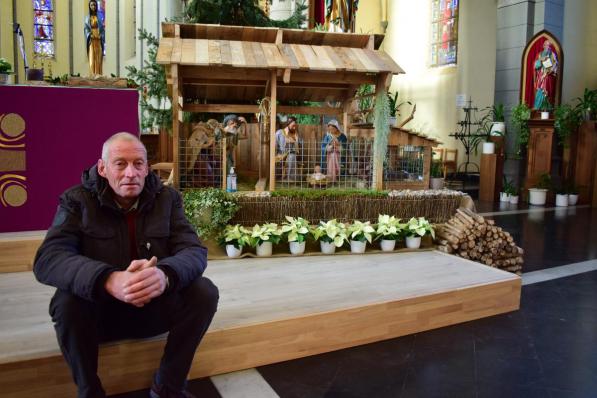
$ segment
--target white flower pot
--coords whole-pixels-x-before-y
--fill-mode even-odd
[[[430,189],[439,190],[443,189],[444,187],[444,178],[430,178]]]
[[[547,189],[533,188],[529,188],[529,204],[534,205],[545,205],[547,192]]]
[[[385,252],[389,252],[394,250],[395,248],[396,241],[394,240],[390,240],[382,239],[380,243],[381,250]]]
[[[366,248],[366,243],[368,242],[364,241],[363,242],[359,241],[352,240],[350,241],[351,251],[352,253],[356,253],[361,254],[365,252]]]
[[[323,254],[334,254],[336,249],[336,247],[333,243],[323,242],[325,241],[320,241],[320,245],[321,251]]]
[[[395,126],[396,124],[397,118],[395,117],[390,116],[388,119],[388,122],[390,126]]]
[[[262,257],[267,257],[272,255],[272,251],[273,247],[272,242],[264,242],[258,245],[257,244],[256,250],[257,256]]]
[[[0,84],[9,84],[9,80],[10,75],[9,74],[1,73],[0,74]]]
[[[548,120],[550,115],[548,111],[542,111],[541,114],[541,119],[543,120]]]
[[[500,136],[504,135],[505,131],[505,123],[503,122],[494,122],[492,125],[490,132],[490,134],[496,136]]]
[[[568,195],[566,194],[556,194],[556,206],[559,207],[567,207],[568,205]]]
[[[513,204],[517,204],[519,200],[519,196],[517,195],[514,196],[510,195],[509,198],[509,203]]]
[[[483,142],[482,151],[483,154],[491,154],[495,153],[495,143],[491,142]]]
[[[289,242],[290,253],[293,255],[302,255],[305,251],[305,241],[301,242],[292,241],[294,242]]]
[[[568,197],[568,203],[570,206],[574,206],[577,204],[579,195],[577,194],[569,194]]]
[[[510,200],[510,195],[508,193],[504,192],[500,192],[500,202],[509,202]]]
[[[228,256],[229,257],[234,258],[239,257],[242,253],[242,247],[238,248],[237,248],[233,245],[230,244],[226,245],[226,252]]]
[[[420,247],[421,243],[421,237],[419,236],[416,237],[408,236],[406,238],[406,247],[412,249],[417,249]]]

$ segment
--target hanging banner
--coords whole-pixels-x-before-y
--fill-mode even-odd
[[[0,232],[36,231],[49,229],[58,205],[58,197],[66,189],[79,183],[82,171],[96,163],[100,156],[103,142],[114,133],[125,131],[139,135],[138,106],[138,94],[136,90],[128,90],[0,85]]]

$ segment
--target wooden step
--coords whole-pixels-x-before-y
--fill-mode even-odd
[[[23,272],[32,270],[33,262],[36,252],[43,241],[47,231],[30,231],[28,232],[22,232],[0,233],[0,273],[15,272]]]
[[[196,378],[240,370],[392,338],[519,309],[521,281],[518,276],[463,259],[434,251],[393,254],[349,255],[210,261],[206,274],[220,289],[219,309],[207,334],[198,349],[189,377]],[[0,274],[0,389],[3,397],[75,397],[75,389],[69,372],[60,354],[47,310],[53,289],[36,283],[31,273]],[[162,353],[164,336],[146,340],[122,341],[100,347],[100,376],[109,394],[147,388]]]

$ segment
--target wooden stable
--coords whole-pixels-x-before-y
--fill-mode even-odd
[[[516,275],[435,251],[387,254],[315,256],[306,263],[302,257],[211,261],[206,273],[220,289],[219,309],[209,330],[199,347],[190,372],[191,379],[245,369],[402,336],[516,310],[520,303],[521,279]],[[75,397],[76,393],[69,371],[60,353],[47,307],[54,289],[37,283],[30,272],[0,274],[0,390],[5,398]],[[163,335],[152,339],[117,342],[100,346],[99,373],[108,394],[148,388],[166,342]]]
[[[258,101],[268,97],[271,105],[267,110],[269,129],[263,136],[262,162],[266,157],[270,168],[259,177],[263,180],[268,179],[270,191],[275,188],[275,150],[276,114],[283,113],[333,115],[342,121],[342,126],[348,126],[352,103],[359,85],[374,83],[377,95],[386,95],[392,75],[404,72],[387,54],[378,50],[383,39],[382,35],[372,35],[308,31],[287,29],[164,23],[156,61],[166,67],[168,85],[173,99],[174,175],[175,186],[180,187],[180,141],[185,138],[181,128],[183,112],[223,113],[260,113]],[[373,179],[374,188],[382,188],[382,167],[374,167],[377,172]],[[289,105],[293,101],[321,102],[321,107]],[[373,158],[378,166],[383,165],[383,159]]]

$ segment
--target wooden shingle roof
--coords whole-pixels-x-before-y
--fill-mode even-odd
[[[377,50],[383,39],[381,35],[366,35],[269,28],[243,27],[194,24],[163,24],[163,36],[160,41],[157,57],[158,64],[170,65],[175,64],[187,66],[224,66],[247,69],[281,69],[337,72],[384,73],[398,74],[404,72],[385,52]]]

